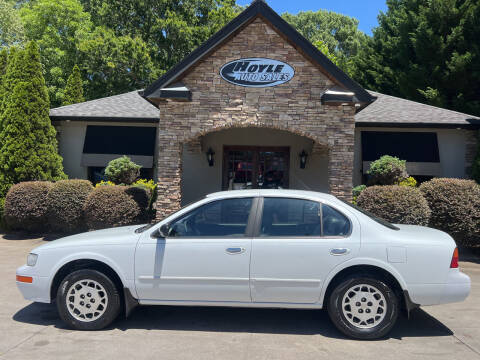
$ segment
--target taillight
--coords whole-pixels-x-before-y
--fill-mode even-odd
[[[459,259],[458,252],[458,248],[454,248],[456,249],[454,250],[450,266],[450,268],[457,268],[459,267],[458,262],[458,257]]]

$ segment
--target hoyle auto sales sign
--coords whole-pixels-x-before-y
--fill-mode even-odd
[[[293,78],[295,72],[292,66],[281,61],[265,58],[245,58],[232,61],[222,66],[220,70],[220,74],[223,79],[230,83],[246,87],[269,87],[279,85],[287,82]]]

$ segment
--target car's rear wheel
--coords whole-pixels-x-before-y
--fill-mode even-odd
[[[392,288],[385,282],[367,275],[359,276],[349,276],[342,281],[335,287],[331,293],[328,304],[328,311],[331,319],[337,328],[347,336],[360,339],[375,339],[385,336],[394,326],[398,316],[398,310],[399,306],[397,297]]]
[[[98,271],[89,269],[83,269],[70,273],[60,284],[57,294],[57,306],[59,314],[63,321],[72,328],[80,330],[99,330],[111,324],[116,318],[120,311],[121,301],[119,293],[115,285],[110,278]]]

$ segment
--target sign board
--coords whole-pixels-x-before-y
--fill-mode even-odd
[[[295,73],[294,68],[288,64],[280,61],[266,58],[244,58],[242,59],[234,60],[222,66],[220,73],[221,77],[226,81],[233,84],[246,87],[269,87],[279,85],[287,82],[291,80]]]

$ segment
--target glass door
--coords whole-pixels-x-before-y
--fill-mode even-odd
[[[255,189],[258,188],[288,188],[289,170],[289,147],[266,147],[244,146],[224,146],[223,176],[223,190]]]

